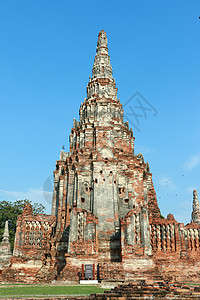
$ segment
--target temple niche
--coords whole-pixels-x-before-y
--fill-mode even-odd
[[[1,276],[2,280],[22,282],[48,282],[52,280],[60,280],[77,281],[84,277],[83,265],[93,265],[93,277],[98,280],[133,280],[137,278],[153,278],[157,276],[180,280],[197,280],[200,273],[200,209],[196,190],[194,193],[192,221],[186,225],[177,222],[171,213],[165,218],[161,217],[149,165],[141,153],[135,155],[133,130],[129,126],[128,122],[124,122],[124,113],[122,105],[117,96],[117,89],[108,52],[106,32],[99,31],[96,53],[92,70],[92,76],[89,80],[87,87],[87,96],[81,104],[79,112],[80,120],[74,120],[69,139],[70,143],[69,152],[61,151],[54,173],[54,185],[51,215],[33,215],[30,205],[25,207],[23,214],[18,217],[14,253],[10,260],[10,266],[3,270]]]

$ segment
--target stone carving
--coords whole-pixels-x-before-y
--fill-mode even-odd
[[[144,158],[142,154],[143,153],[139,153],[137,156],[138,159],[140,159],[142,164],[144,164]]]

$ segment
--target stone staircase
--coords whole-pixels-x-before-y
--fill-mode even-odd
[[[120,285],[109,291],[106,291],[102,294],[92,294],[88,296],[70,296],[36,297],[29,297],[28,300],[40,300],[44,299],[63,300],[123,300],[129,300],[133,299],[138,300],[157,300],[162,299],[179,300],[200,299],[200,287],[189,286],[178,284],[173,284],[165,281],[157,282],[143,281],[139,283],[134,282],[124,285]],[[17,298],[18,300],[25,298]]]

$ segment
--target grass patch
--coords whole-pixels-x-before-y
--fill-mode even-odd
[[[95,293],[102,293],[107,289],[100,288],[96,286],[7,286],[5,287],[0,287],[0,296],[22,296],[45,295],[87,295]]]

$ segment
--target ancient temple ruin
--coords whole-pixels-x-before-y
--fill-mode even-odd
[[[188,278],[197,279],[200,273],[200,210],[196,190],[194,196],[192,222],[186,225],[177,222],[171,213],[166,219],[161,217],[153,184],[149,164],[144,161],[143,154],[134,154],[134,139],[133,132],[128,123],[124,121],[122,105],[117,97],[117,90],[108,53],[106,34],[103,30],[99,32],[96,54],[92,70],[92,74],[87,87],[87,96],[79,109],[80,121],[74,120],[70,136],[70,148],[68,153],[62,150],[54,172],[54,186],[51,215],[33,215],[30,205],[26,206],[22,215],[18,218],[14,251],[14,255],[11,259],[11,266],[2,272],[1,279],[9,281],[34,282],[57,280],[77,281],[83,277],[82,266],[90,264],[94,265],[94,277],[98,280],[132,280],[138,278],[146,278],[160,276],[179,279]]]

